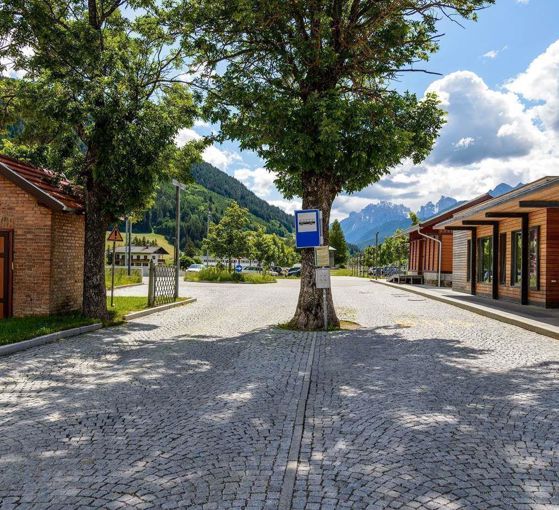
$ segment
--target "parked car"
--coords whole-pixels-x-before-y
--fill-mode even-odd
[[[280,266],[272,266],[271,265],[269,274],[270,274],[273,276],[285,275],[287,272]]]
[[[261,273],[262,271],[262,269],[260,267],[256,266],[244,266],[242,270],[243,273]]]
[[[186,272],[199,272],[206,267],[204,264],[191,264],[186,270]]]
[[[288,269],[287,276],[301,277],[301,265],[299,264],[295,264],[295,265]]]

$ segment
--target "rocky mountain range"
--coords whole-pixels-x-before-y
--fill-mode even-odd
[[[408,228],[411,224],[409,213],[413,211],[404,205],[386,201],[382,201],[378,203],[371,203],[358,212],[353,212],[340,222],[347,242],[362,248],[375,242],[375,234],[379,231],[379,242],[390,236],[399,228]],[[429,202],[423,205],[416,211],[419,218],[424,220],[443,212],[459,204],[459,201],[451,197],[441,196],[437,203]],[[502,183],[489,192],[492,196],[499,196],[521,185],[511,186],[506,183]]]

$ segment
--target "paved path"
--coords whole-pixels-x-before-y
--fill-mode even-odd
[[[291,317],[297,294],[296,280],[261,286],[190,284],[185,292],[199,299],[197,303],[140,319],[133,324],[38,348],[0,360],[0,508],[271,508],[290,508],[503,508],[559,508],[559,342],[410,294],[351,278],[336,278],[335,298],[340,314],[363,325],[359,331],[332,333],[295,333],[268,327]],[[297,462],[287,463],[295,451]]]

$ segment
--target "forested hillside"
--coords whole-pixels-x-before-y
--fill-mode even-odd
[[[281,236],[287,236],[293,229],[293,218],[281,210],[260,199],[240,182],[207,163],[194,165],[192,175],[195,182],[187,184],[187,190],[181,193],[181,249],[191,254],[198,250],[207,231],[208,211],[212,222],[218,222],[233,199],[250,211],[251,224],[255,227],[263,226],[267,233],[275,233]],[[163,234],[170,242],[174,242],[175,230],[175,188],[169,183],[161,186],[157,193],[153,206],[145,214],[141,221],[133,226],[135,232],[151,232]]]

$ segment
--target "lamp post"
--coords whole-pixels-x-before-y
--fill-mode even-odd
[[[182,183],[175,179],[173,179],[172,183],[176,189],[176,223],[175,246],[174,262],[175,264],[175,290],[174,295],[175,301],[179,296],[180,264],[180,190],[186,191],[186,186]]]

